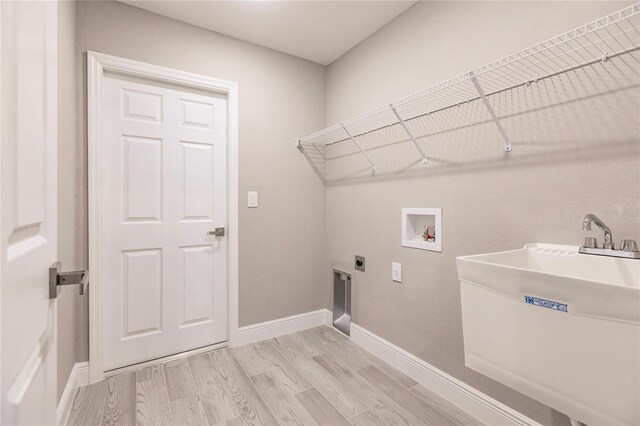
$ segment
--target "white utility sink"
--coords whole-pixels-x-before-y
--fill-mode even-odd
[[[523,249],[456,258],[461,289],[465,363],[468,367],[511,387],[567,415],[573,419],[591,425],[640,425],[640,260],[578,254],[578,247],[535,243],[526,245]]]

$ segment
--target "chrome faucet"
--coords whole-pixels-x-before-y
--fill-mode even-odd
[[[610,228],[596,216],[593,214],[587,214],[584,219],[583,222],[582,230],[591,230],[591,224],[594,223],[604,232],[604,237],[605,239],[603,245],[603,249],[614,249],[614,244],[612,240],[612,234]]]
[[[601,248],[597,246],[597,241],[595,237],[585,237],[583,245],[578,250],[580,254],[607,256],[634,259],[640,259],[640,252],[636,241],[629,239],[622,240],[619,249],[615,249],[610,228],[597,217],[592,214],[587,214],[584,218],[582,228],[584,231],[591,230],[591,224],[594,223],[604,232],[604,242]]]

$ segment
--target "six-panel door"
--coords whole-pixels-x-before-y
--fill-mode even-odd
[[[103,88],[102,117],[102,162],[101,181],[103,186],[102,217],[104,239],[101,243],[103,319],[103,363],[105,371],[221,342],[227,340],[227,321],[226,242],[224,238],[207,235],[210,230],[227,224],[226,152],[227,142],[227,105],[225,97],[142,80],[105,75]]]
[[[1,149],[0,162],[0,284],[1,316],[0,391],[2,395],[0,407],[0,425],[50,425],[56,422],[57,336],[56,299],[49,299],[48,269],[57,259],[57,86],[57,26],[58,4],[54,2],[6,2],[0,2],[0,104]]]

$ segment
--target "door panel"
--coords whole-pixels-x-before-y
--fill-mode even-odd
[[[182,288],[182,296],[183,320],[180,326],[191,325],[213,320],[213,301],[212,297],[213,281],[213,251],[211,245],[206,245],[202,246],[182,247],[182,278],[181,282]]]
[[[101,243],[103,271],[103,339],[105,371],[225,341],[227,337],[226,239],[206,235],[216,227],[227,225],[226,159],[227,134],[226,125],[226,99],[142,80],[106,75],[103,81],[102,124],[103,215],[104,239]]]
[[[139,91],[123,89],[123,117],[125,118],[137,120],[144,120],[158,123],[162,123],[162,95],[155,93],[148,93]]]
[[[162,199],[162,139],[131,136],[123,136],[124,147],[123,152],[124,156],[123,160],[125,173],[123,193],[125,209],[125,221],[131,221],[142,220],[161,221]]]
[[[151,249],[149,250],[139,250],[123,251],[124,259],[124,275],[123,283],[124,307],[123,312],[126,316],[126,320],[122,322],[127,326],[122,336],[126,338],[144,333],[162,331],[162,249]]]
[[[213,129],[214,113],[214,107],[213,103],[199,101],[191,99],[186,99],[182,98],[180,100],[182,104],[182,125],[184,126],[207,129]]]
[[[213,220],[213,164],[214,160],[213,155],[213,145],[194,142],[181,141],[182,172],[183,186],[181,193],[183,211],[182,216],[182,220]]]
[[[0,379],[2,396],[0,424],[54,424],[56,420],[56,302],[48,297],[48,267],[57,260],[56,207],[57,81],[56,40],[57,5],[53,2],[0,2],[1,53],[0,68],[1,135],[0,192],[0,249],[1,349]]]

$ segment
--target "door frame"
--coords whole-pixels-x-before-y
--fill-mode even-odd
[[[102,239],[102,184],[101,180],[102,114],[102,90],[105,71],[118,75],[139,77],[149,80],[226,95],[228,110],[227,119],[228,129],[227,170],[228,224],[227,242],[228,328],[228,344],[232,346],[236,339],[238,328],[238,87],[237,83],[99,53],[87,51],[87,110],[88,168],[88,203],[89,269],[92,273],[89,294],[89,366],[90,384],[105,378],[103,367],[102,316],[101,252],[99,243]]]

